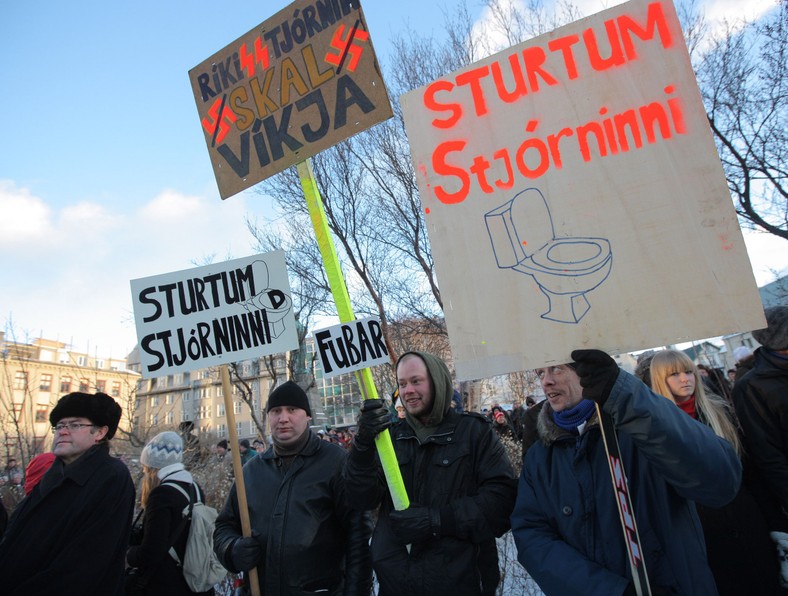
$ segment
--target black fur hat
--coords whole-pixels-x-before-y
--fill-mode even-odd
[[[288,381],[278,387],[271,393],[269,397],[266,411],[270,411],[273,408],[281,406],[294,406],[305,410],[308,416],[312,416],[311,410],[307,394],[299,385],[292,381]]]
[[[81,417],[86,418],[99,427],[106,425],[109,429],[105,439],[111,440],[117,429],[122,413],[120,405],[111,397],[104,393],[89,394],[80,392],[73,392],[62,397],[50,414],[49,419],[53,427],[62,419],[68,417]]]

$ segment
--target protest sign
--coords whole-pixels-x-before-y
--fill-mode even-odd
[[[324,377],[327,378],[390,362],[390,357],[383,338],[383,333],[379,319],[372,317],[344,323],[320,330],[315,330],[313,334],[317,350],[320,356]]]
[[[391,116],[392,112],[359,0],[298,0],[276,14],[192,69],[189,75],[199,115],[221,197],[225,199]]]
[[[675,11],[671,1],[632,0],[511,48],[441,78],[400,98],[441,291],[457,375],[461,379],[473,379],[567,361],[573,348],[593,347],[616,353],[762,327],[764,322],[760,299]]]
[[[143,378],[162,376],[284,352],[299,348],[284,254],[280,251],[268,253],[130,281],[140,351]]]

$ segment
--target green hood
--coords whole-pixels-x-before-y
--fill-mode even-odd
[[[422,423],[406,412],[406,421],[414,431],[421,442],[431,435],[433,430],[440,425],[450,407],[453,394],[453,387],[450,373],[446,365],[440,358],[428,353],[416,351],[410,351],[401,355],[397,364],[406,356],[412,354],[418,356],[425,364],[432,383],[434,392],[432,409],[426,425]]]

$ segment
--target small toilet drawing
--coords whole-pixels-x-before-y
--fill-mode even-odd
[[[565,323],[578,323],[591,307],[585,295],[600,285],[608,276],[612,267],[612,255],[609,240],[602,238],[580,237],[556,238],[550,211],[542,192],[536,188],[529,188],[518,193],[512,200],[485,214],[485,222],[497,263],[498,268],[507,268],[532,276],[549,301],[548,310],[542,314],[542,318]]]

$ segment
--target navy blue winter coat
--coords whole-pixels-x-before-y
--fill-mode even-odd
[[[655,394],[634,377],[621,370],[604,409],[612,416],[617,432],[647,570],[652,585],[670,589],[673,594],[710,596],[717,593],[714,580],[707,564],[704,537],[693,501],[713,507],[722,507],[736,495],[741,479],[741,465],[733,448],[704,425],[683,413],[675,404]],[[540,440],[527,451],[511,523],[520,562],[548,595],[582,594],[586,596],[622,595],[630,580],[629,564],[600,429],[593,418],[585,432],[578,437],[559,428],[553,421],[551,405],[545,403],[538,421]]]

